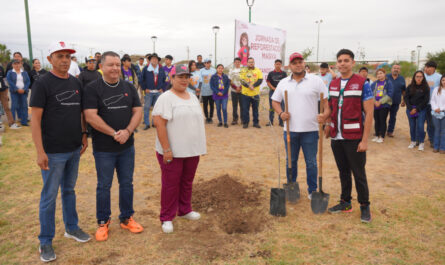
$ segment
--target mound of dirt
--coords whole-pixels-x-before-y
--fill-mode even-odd
[[[194,188],[192,204],[194,209],[200,212],[206,213],[216,219],[220,228],[228,234],[241,233],[239,234],[255,233],[261,231],[265,225],[266,213],[259,207],[265,204],[261,199],[261,190],[255,187],[254,184],[246,185],[239,182],[227,175],[224,175],[206,182],[197,184]]]

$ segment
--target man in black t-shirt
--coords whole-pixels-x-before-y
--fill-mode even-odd
[[[271,126],[273,125],[274,115],[274,110],[272,106],[272,100],[271,98],[279,82],[287,76],[286,72],[282,71],[282,61],[278,59],[275,62],[274,67],[274,71],[273,71],[269,73],[266,81],[269,88],[270,88],[269,95],[269,102],[270,106],[269,115],[269,123],[265,125],[267,126]],[[283,123],[282,118],[278,117],[280,126],[283,127]],[[284,101],[280,104],[282,105],[282,109],[284,109]]]
[[[205,66],[202,60],[203,60],[202,55],[198,55],[197,58],[196,67],[199,69],[201,69],[205,67]]]
[[[50,46],[50,54],[47,58],[52,65],[52,71],[42,76],[34,83],[31,96],[32,118],[31,122],[32,134],[37,153],[37,163],[42,170],[43,186],[41,194],[39,214],[41,231],[39,236],[40,244],[40,259],[45,262],[55,260],[56,256],[51,244],[55,234],[55,212],[56,202],[59,186],[61,187],[63,218],[65,225],[65,237],[72,238],[79,242],[86,242],[90,240],[90,236],[81,230],[78,226],[78,218],[76,208],[76,198],[74,190],[78,175],[78,169],[80,157],[84,152],[88,145],[84,121],[82,117],[81,101],[82,91],[81,83],[74,77],[68,74],[72,53],[76,53],[73,49],[67,48],[64,42],[57,42]]]
[[[121,69],[121,62],[118,54],[114,52],[105,52],[101,59],[101,69],[103,73],[103,78],[94,81],[86,86],[82,99],[84,112],[87,121],[93,128],[92,134],[93,146],[98,181],[96,195],[96,215],[99,226],[96,232],[96,241],[107,241],[111,214],[110,203],[110,192],[115,169],[119,183],[119,207],[121,212],[119,216],[121,228],[126,229],[133,233],[140,233],[144,228],[133,219],[133,179],[135,154],[133,133],[142,119],[142,107],[135,87],[131,84],[120,79]]]
[[[88,56],[86,60],[86,65],[87,63],[86,69],[80,73],[79,77],[78,77],[82,84],[82,87],[84,87],[89,83],[100,78],[101,78],[101,74],[96,70],[96,64],[98,64],[95,57],[91,56]]]

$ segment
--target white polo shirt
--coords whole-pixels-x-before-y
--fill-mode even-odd
[[[324,98],[328,98],[328,90],[321,78],[313,74],[306,73],[304,78],[298,83],[293,79],[291,75],[281,80],[272,96],[272,100],[279,102],[284,101],[284,91],[288,90],[288,98],[289,112],[291,116],[289,126],[291,132],[307,132],[318,131],[318,124],[317,120],[318,110],[318,104],[320,93],[324,93]],[[284,129],[286,128],[286,123]]]

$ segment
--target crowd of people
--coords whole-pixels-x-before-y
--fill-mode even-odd
[[[212,68],[210,59],[203,59],[200,55],[186,65],[174,65],[172,56],[159,57],[156,53],[146,55],[133,64],[129,55],[120,56],[114,52],[97,53],[86,58],[84,68],[79,67],[74,56],[75,51],[62,41],[51,44],[47,58],[52,66],[50,73],[43,70],[38,59],[34,59],[32,68],[24,62],[20,52],[15,52],[5,71],[0,65],[0,90],[1,114],[5,113],[10,130],[28,126],[28,101],[31,108],[31,131],[37,154],[37,163],[41,170],[43,185],[39,207],[41,260],[48,262],[56,258],[52,243],[55,233],[55,208],[58,191],[60,186],[66,237],[81,242],[89,242],[90,236],[79,227],[76,206],[75,184],[77,180],[80,157],[88,147],[88,137],[91,136],[97,176],[96,207],[97,229],[95,235],[97,241],[108,240],[111,218],[110,191],[115,171],[119,182],[120,227],[134,233],[141,233],[145,228],[134,219],[133,196],[133,178],[135,159],[134,134],[143,121],[143,130],[156,129],[156,154],[162,177],[160,221],[162,232],[173,233],[173,221],[176,216],[190,220],[199,220],[201,215],[192,210],[191,202],[193,181],[201,155],[206,154],[205,124],[212,124],[216,105],[218,127],[229,128],[227,108],[230,93],[233,108],[231,127],[240,123],[245,130],[249,127],[252,109],[252,127],[260,129],[259,116],[260,88],[264,80],[262,71],[256,67],[254,58],[234,58],[233,66],[226,70],[222,63]],[[400,65],[394,63],[389,74],[382,68],[376,70],[376,82],[369,81],[367,68],[362,67],[357,74],[353,72],[355,53],[343,48],[337,54],[337,73],[326,63],[322,63],[318,74],[312,74],[301,53],[292,53],[287,63],[277,58],[274,63],[274,70],[267,74],[266,83],[270,90],[269,95],[270,113],[266,126],[273,126],[276,112],[279,127],[289,123],[291,156],[286,162],[292,169],[287,178],[289,183],[297,182],[299,153],[302,148],[306,167],[308,199],[317,188],[318,124],[324,125],[326,138],[331,138],[331,148],[339,171],[341,186],[340,202],[328,209],[330,213],[352,212],[352,175],[355,181],[361,213],[360,220],[366,223],[371,221],[369,194],[365,167],[369,136],[374,122],[374,142],[382,144],[386,136],[394,137],[398,107],[406,107],[410,130],[410,149],[418,146],[418,150],[424,151],[425,123],[429,140],[434,152],[445,154],[445,78],[436,72],[437,64],[431,61],[426,63],[424,71],[416,71],[409,86],[400,74]],[[289,97],[288,111],[284,106],[285,91]],[[288,136],[285,129],[283,135],[285,143]],[[242,68],[243,59],[247,66]],[[324,112],[319,113],[321,104]]]

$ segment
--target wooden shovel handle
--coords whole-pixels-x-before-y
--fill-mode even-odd
[[[289,124],[290,120],[287,120],[286,123],[286,127],[287,141],[288,159],[288,168],[290,169],[292,165],[291,164],[291,148],[290,133]],[[288,113],[288,92],[289,91],[285,90],[285,112]]]

